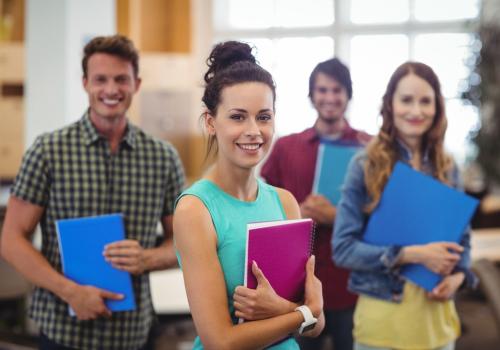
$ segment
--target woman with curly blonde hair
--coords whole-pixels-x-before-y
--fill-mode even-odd
[[[350,166],[337,212],[333,242],[333,255],[337,265],[352,269],[349,285],[350,290],[360,294],[354,317],[355,350],[394,349],[420,349],[447,350],[454,349],[455,341],[460,334],[460,323],[452,298],[457,289],[463,285],[473,286],[476,281],[469,269],[470,261],[470,234],[468,229],[463,234],[460,244],[452,242],[438,242],[421,245],[401,246],[379,246],[363,242],[365,226],[370,215],[377,206],[385,186],[396,162],[400,161],[452,187],[459,185],[458,171],[451,158],[445,153],[443,143],[447,124],[444,103],[438,78],[430,66],[417,62],[406,62],[397,68],[391,77],[384,95],[381,111],[383,123],[378,134],[361,153],[354,158]],[[400,274],[400,267],[405,264],[423,264],[429,269],[444,276],[442,281],[430,293],[404,279]]]

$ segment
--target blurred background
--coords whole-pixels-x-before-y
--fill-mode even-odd
[[[0,0],[0,225],[10,186],[18,170],[23,152],[39,134],[59,128],[80,118],[87,106],[87,98],[81,86],[81,49],[93,36],[120,33],[129,36],[140,50],[140,74],[144,82],[130,110],[130,119],[147,131],[174,144],[179,151],[190,182],[196,179],[203,173],[204,141],[199,122],[202,107],[203,75],[206,70],[205,60],[214,44],[226,40],[241,40],[251,44],[261,65],[272,73],[277,85],[277,137],[297,132],[312,125],[317,116],[307,96],[309,74],[318,62],[337,56],[351,68],[354,94],[347,115],[353,127],[375,135],[378,129],[381,98],[390,75],[398,65],[407,60],[418,60],[430,65],[440,78],[446,102],[448,121],[446,147],[463,170],[465,190],[483,200],[472,224],[488,241],[476,245],[489,249],[487,258],[492,262],[500,259],[500,207],[500,30],[500,1],[496,0],[55,0]],[[162,324],[158,331],[159,349],[189,347],[193,332],[178,270],[157,276],[153,293]],[[35,339],[36,329],[23,317],[30,286],[0,261],[0,349],[13,349],[15,345],[29,347]],[[500,349],[500,303],[482,292],[464,296],[459,305],[464,323],[464,335],[458,345],[458,349]],[[500,297],[500,278],[486,277],[498,283],[492,287]]]

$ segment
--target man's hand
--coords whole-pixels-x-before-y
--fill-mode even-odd
[[[462,283],[463,283],[465,276],[463,272],[458,272],[451,275],[446,276],[428,295],[429,298],[438,301],[445,301],[451,299]]]
[[[105,299],[119,300],[123,299],[123,295],[104,290],[91,286],[83,286],[74,284],[69,292],[69,296],[66,300],[74,311],[79,320],[88,320],[95,319],[102,316],[107,317],[111,317],[111,311],[106,306],[104,302]]]
[[[241,286],[236,287],[233,297],[234,301],[235,315],[248,321],[265,319],[287,313],[293,311],[298,305],[291,302],[279,296],[274,290],[260,268],[253,262],[252,267],[252,271],[257,280],[257,289],[251,289]]]
[[[301,203],[300,208],[302,217],[312,218],[316,223],[326,225],[332,225],[335,218],[336,212],[336,208],[330,202],[327,198],[322,195],[318,194],[311,194]]]
[[[129,272],[135,275],[139,275],[145,272],[146,268],[145,258],[146,259],[144,250],[137,240],[123,240],[107,244],[103,253],[105,257],[106,261],[110,262],[115,268]]]

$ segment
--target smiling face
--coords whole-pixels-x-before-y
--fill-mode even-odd
[[[87,77],[83,77],[83,84],[89,98],[90,116],[92,120],[101,119],[113,119],[124,118],[126,112],[130,106],[133,96],[137,91],[140,85],[140,79],[134,76],[132,64],[128,61],[116,56],[104,53],[95,53],[89,59],[87,65]]]
[[[399,138],[408,145],[416,144],[420,144],[424,135],[432,126],[436,113],[436,98],[435,93],[432,87],[427,81],[412,73],[410,73],[402,78],[397,85],[392,101],[394,124]]]
[[[311,98],[314,108],[317,110],[319,118],[328,123],[333,123],[343,118],[349,101],[347,89],[335,79],[321,72],[319,72],[316,76],[312,93]]]
[[[250,169],[257,165],[265,156],[270,148],[274,131],[274,111],[272,90],[266,84],[257,82],[246,82],[223,88],[220,102],[217,107],[217,111],[215,117],[207,113],[205,123],[209,134],[215,136],[218,150],[218,161],[223,161],[240,168]]]

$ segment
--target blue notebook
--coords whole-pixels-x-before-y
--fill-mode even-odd
[[[369,243],[380,245],[405,245],[423,244],[441,241],[459,242],[463,233],[470,221],[478,204],[477,200],[430,177],[398,161],[385,187],[379,204],[370,217],[364,235],[364,240]],[[442,279],[440,275],[432,272],[422,265],[416,264],[403,265],[402,274],[409,280],[430,292]]]
[[[123,300],[106,300],[106,306],[112,311],[121,311],[134,310],[136,306],[130,274],[112,267],[104,258],[103,251],[106,244],[124,239],[125,233],[122,214],[111,214],[107,215],[80,218],[57,220],[56,224],[63,271],[65,276],[81,285],[89,285],[125,295]],[[70,307],[70,314],[74,315],[73,311]]]
[[[341,193],[341,188],[344,182],[346,172],[351,159],[360,148],[350,145],[345,145],[326,142],[324,142],[319,145],[314,179],[312,192],[325,196],[332,204],[337,205],[340,199]]]

